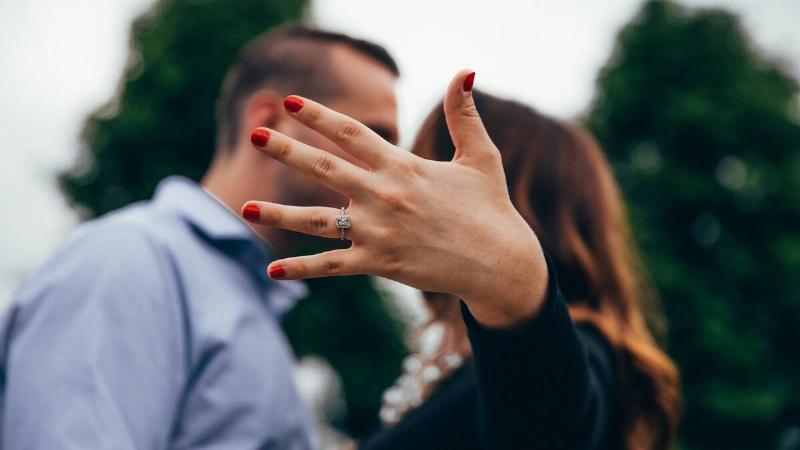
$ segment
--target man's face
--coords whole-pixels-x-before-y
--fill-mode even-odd
[[[328,107],[361,122],[390,142],[396,144],[398,140],[397,117],[397,107],[394,89],[396,78],[387,68],[370,58],[351,49],[341,46],[336,46],[331,49],[331,77],[335,77],[342,88],[342,94],[326,99],[316,99]],[[316,182],[311,178],[290,167],[282,165],[278,170],[279,202],[299,206],[327,206],[337,208],[348,205],[348,198]],[[291,119],[287,119],[283,132],[307,144],[327,151],[358,165],[365,166],[328,139],[296,122]]]

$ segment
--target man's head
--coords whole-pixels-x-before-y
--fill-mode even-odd
[[[203,184],[235,211],[247,200],[258,199],[297,205],[324,205],[338,207],[346,204],[346,199],[294,170],[274,161],[251,148],[248,137],[254,128],[262,126],[274,129],[304,142],[360,164],[330,141],[294,121],[283,109],[282,101],[286,95],[295,94],[316,100],[367,125],[392,143],[398,139],[394,85],[399,73],[397,65],[385,49],[375,44],[344,35],[297,25],[289,25],[264,34],[247,45],[227,74],[217,102],[217,154]],[[258,230],[272,241],[275,236],[271,230]]]

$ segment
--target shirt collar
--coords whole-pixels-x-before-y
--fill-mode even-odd
[[[267,256],[270,252],[267,243],[262,239],[231,210],[196,183],[186,178],[178,176],[171,176],[161,181],[156,189],[155,202],[160,207],[166,207],[171,212],[178,215],[203,235],[215,241],[223,241],[227,240],[252,242],[255,246],[260,248]]]
[[[308,294],[307,286],[301,281],[291,280],[273,281],[266,276],[266,266],[273,258],[271,249],[268,243],[254,232],[237,214],[196,183],[184,177],[172,176],[161,181],[156,190],[154,201],[157,206],[179,216],[197,233],[217,249],[227,254],[242,264],[268,293],[270,307],[276,314],[281,315],[291,309],[299,300]]]

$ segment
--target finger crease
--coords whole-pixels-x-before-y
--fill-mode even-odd
[[[339,262],[336,261],[332,259],[328,261],[328,273],[331,274],[335,274],[339,272],[340,266]]]
[[[329,176],[333,171],[335,167],[334,161],[330,157],[324,156],[318,158],[313,165],[312,170],[315,177],[322,178]]]
[[[325,232],[328,228],[328,223],[327,218],[319,214],[317,214],[311,217],[311,229],[316,233],[320,234]]]
[[[337,137],[342,140],[351,140],[359,135],[360,130],[358,126],[351,122],[347,122],[340,127],[337,132]]]

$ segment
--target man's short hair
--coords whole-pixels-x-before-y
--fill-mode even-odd
[[[340,91],[340,81],[331,79],[328,68],[330,50],[335,44],[343,45],[373,59],[398,76],[399,72],[397,64],[387,51],[379,45],[339,33],[331,32],[297,24],[289,24],[265,33],[256,38],[245,47],[226,75],[216,106],[217,147],[231,149],[235,147],[242,118],[242,105],[248,97],[261,88],[268,87],[283,95],[294,93],[304,96],[325,99]]]

